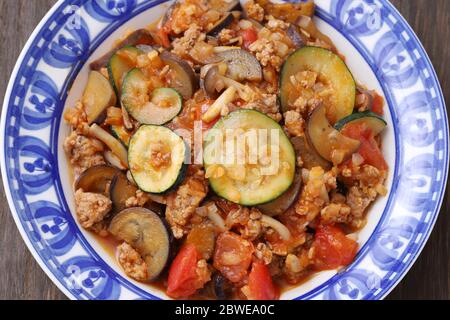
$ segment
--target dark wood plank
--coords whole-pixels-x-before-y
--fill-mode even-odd
[[[64,295],[60,292],[40,268],[31,255],[22,240],[10,214],[2,186],[0,186],[0,271],[0,299],[65,299]],[[450,258],[449,254],[450,232],[450,198],[447,192],[443,207],[435,228],[423,252],[406,277],[389,296],[388,299],[450,299]],[[408,21],[421,39],[436,69],[444,91],[446,101],[450,102],[450,40],[450,0],[391,0]],[[0,100],[2,102],[8,79],[19,53],[32,31],[51,6],[57,1],[54,0],[0,0],[0,10],[2,14],[0,40],[3,48],[0,54],[0,68],[4,76],[0,78]]]
[[[427,244],[419,258],[404,279],[390,295],[388,299],[450,299],[449,287],[450,283],[450,273],[449,269],[450,263],[449,249],[450,237],[450,220],[449,211],[450,207],[449,188],[447,188],[447,194],[440,215],[433,232]],[[447,104],[447,110],[449,110],[450,96],[450,41],[450,1],[444,0],[436,0],[432,1],[424,0],[391,0],[410,24],[421,40],[433,63],[441,83]]]

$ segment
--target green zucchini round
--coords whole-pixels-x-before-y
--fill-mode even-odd
[[[187,145],[181,137],[167,127],[151,125],[142,125],[133,135],[130,140],[128,151],[128,160],[131,173],[135,182],[142,191],[155,194],[162,194],[170,191],[177,187],[183,180],[185,176],[187,165],[185,161],[189,154],[189,150]],[[155,153],[160,152],[162,147],[165,153],[170,152],[170,161],[163,166],[157,166],[152,163],[152,159],[154,160]]]
[[[292,144],[279,124],[266,115],[254,110],[240,109],[219,120],[207,134],[204,145],[204,165],[210,185],[216,194],[228,200],[242,205],[251,206],[267,203],[277,198],[289,189],[294,180],[296,165],[296,156]],[[231,163],[215,157],[218,153],[225,156],[230,153],[227,148],[220,150],[221,145],[216,144],[217,137],[227,132],[237,132],[243,129],[241,136],[254,132],[258,135],[262,132],[266,137],[268,142],[263,146],[276,145],[270,134],[278,135],[279,157],[278,166],[271,156],[257,156],[257,161],[251,163],[248,151],[246,159],[243,163],[238,163],[232,159]],[[262,148],[258,148],[260,140],[256,140],[256,144],[246,141],[246,149],[261,152]],[[220,176],[212,174],[216,169],[226,172]],[[270,158],[270,162],[263,163],[262,158]],[[269,131],[252,131],[264,129]],[[267,168],[275,168],[273,172]]]
[[[121,102],[131,116],[142,124],[161,125],[169,122],[179,114],[182,110],[183,98],[175,89],[169,88],[158,88],[153,91],[150,97],[148,95],[148,80],[140,69],[134,68],[126,76],[123,82]]]
[[[301,71],[312,71],[319,74],[319,76],[324,78],[333,88],[333,103],[327,106],[327,115],[330,122],[334,124],[339,120],[353,113],[355,103],[356,89],[355,82],[351,73],[343,60],[337,55],[331,51],[321,48],[308,46],[297,50],[290,55],[285,62],[280,73],[279,96],[281,107],[283,112],[290,110],[289,99],[289,95],[293,89],[291,82],[291,77]]]
[[[136,66],[131,60],[135,59],[144,52],[135,47],[131,46],[126,46],[118,50],[117,50],[115,54],[111,56],[111,57],[107,64],[107,68],[111,84],[114,89],[118,98],[120,96],[123,78],[128,72]],[[124,56],[128,56],[132,59],[125,59]]]
[[[386,121],[380,116],[370,111],[361,112],[355,113],[344,118],[337,122],[334,127],[341,132],[345,127],[346,125],[351,124],[358,124],[363,123],[369,128],[370,128],[375,136],[379,134],[384,130],[387,125]]]

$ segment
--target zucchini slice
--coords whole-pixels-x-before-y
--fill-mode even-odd
[[[342,119],[335,124],[335,129],[341,131],[349,124],[356,125],[364,125],[372,130],[375,137],[382,132],[386,128],[387,124],[383,118],[376,114],[370,111],[355,113]]]
[[[341,163],[355,152],[360,147],[360,141],[344,136],[343,134],[331,126],[326,116],[325,106],[321,105],[314,110],[309,117],[306,132],[307,138],[311,144],[319,154],[320,156],[336,165]]]
[[[123,125],[111,125],[111,131],[112,135],[122,142],[123,145],[128,148],[130,138],[131,138],[132,133],[127,130],[126,129]]]
[[[121,91],[122,83],[124,76],[132,69],[136,66],[136,60],[139,55],[144,53],[135,47],[131,46],[125,46],[117,51],[110,59],[107,65],[108,72],[111,84],[115,91],[117,96],[119,96]]]
[[[316,47],[303,47],[290,55],[285,62],[281,70],[279,99],[281,104],[282,111],[285,112],[292,109],[292,105],[298,97],[297,91],[291,81],[291,77],[302,71],[311,71],[315,72],[319,75],[319,79],[332,87],[333,92],[328,106],[327,104],[327,116],[330,122],[334,124],[339,120],[353,113],[355,102],[356,86],[352,75],[345,63],[339,56],[328,50]]]
[[[135,68],[128,73],[123,82],[121,102],[131,116],[138,121],[143,124],[161,125],[170,121],[174,118],[181,112],[183,100],[181,96],[176,90],[169,88],[161,88],[155,89],[149,98],[148,89],[148,82],[143,72],[139,69]]]
[[[228,200],[242,205],[251,206],[269,202],[277,198],[287,191],[294,181],[296,162],[296,156],[293,146],[279,124],[266,115],[254,110],[241,109],[231,113],[225,117],[221,118],[208,133],[205,139],[204,150],[204,165],[210,185],[216,194]]]
[[[185,159],[189,153],[188,148],[183,139],[168,128],[162,126],[148,125],[142,125],[135,133],[130,140],[128,151],[128,158],[130,170],[134,180],[141,190],[148,193],[159,194],[167,192],[176,187],[184,178],[186,168]]]

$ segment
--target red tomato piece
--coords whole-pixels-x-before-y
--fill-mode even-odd
[[[217,239],[213,266],[218,270],[229,280],[235,283],[241,281],[246,276],[252,260],[252,256],[254,249],[252,243],[248,241],[236,234],[231,232],[223,232]]]
[[[372,131],[363,124],[348,124],[342,132],[346,136],[355,139],[359,140],[361,143],[358,153],[364,158],[364,162],[377,168],[380,170],[387,170],[388,166],[380,149],[373,135]]]
[[[268,268],[266,265],[260,262],[253,262],[252,269],[249,276],[249,282],[248,284],[251,297],[252,300],[275,300],[279,298],[279,290],[274,284]]]
[[[199,254],[195,246],[191,244],[192,245],[187,245],[182,248],[172,263],[169,271],[167,293],[170,297],[176,298],[187,297],[194,294],[199,289],[196,268],[199,258]]]
[[[384,113],[383,106],[384,108],[384,101],[383,97],[377,94],[375,94],[372,107],[372,111],[375,113],[379,115],[383,115]]]
[[[316,230],[313,246],[314,258],[314,265],[317,270],[326,270],[335,269],[341,266],[346,266],[353,261],[358,249],[358,244],[353,240],[348,238],[340,228],[329,225],[321,226]]]
[[[241,30],[240,33],[243,39],[243,44],[244,48],[248,49],[251,44],[255,42],[258,38],[258,36],[256,31],[253,27],[243,30]]]

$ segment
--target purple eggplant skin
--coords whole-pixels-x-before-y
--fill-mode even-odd
[[[187,62],[176,55],[172,53],[167,51],[163,51],[160,56],[164,63],[170,66],[172,71],[177,73],[177,80],[181,82],[181,85],[178,87],[174,87],[183,97],[186,100],[190,99],[193,96],[199,85],[198,79],[193,69]]]
[[[109,231],[118,241],[125,241],[139,253],[147,264],[148,279],[145,281],[150,282],[157,279],[168,267],[171,261],[173,249],[173,235],[165,219],[161,217],[153,211],[139,207],[135,207],[126,209],[117,214],[112,220],[109,226]]]
[[[215,90],[217,81],[219,81],[220,77],[219,71],[217,66],[213,66],[207,72],[205,77],[202,82],[202,87],[208,97],[212,99],[217,99],[219,95],[219,93]]]
[[[290,39],[297,49],[299,49],[305,46],[306,46],[306,44],[300,34],[296,25],[290,24],[290,25],[287,30],[287,34]]]
[[[110,186],[110,198],[112,202],[113,206],[113,211],[116,213],[120,212],[126,208],[126,200],[135,195],[138,188],[129,181],[126,175],[122,172],[118,173],[112,180]]]
[[[78,178],[75,183],[75,190],[81,189],[85,192],[97,193],[102,194],[109,196],[108,191],[108,186],[115,176],[117,174],[121,172],[120,170],[112,166],[106,165],[99,165],[90,168],[83,172]]]
[[[215,294],[217,299],[222,300],[229,300],[232,294],[232,284],[225,277],[218,273],[215,273],[212,278],[214,293]]]
[[[301,173],[297,172],[294,178],[294,180],[290,188],[278,198],[268,203],[260,205],[256,207],[263,213],[269,216],[276,216],[281,214],[288,210],[296,201],[300,193],[302,182]]]
[[[207,34],[208,36],[217,37],[221,31],[231,25],[235,19],[234,15],[231,13],[227,13],[224,17],[217,22],[208,32]]]

